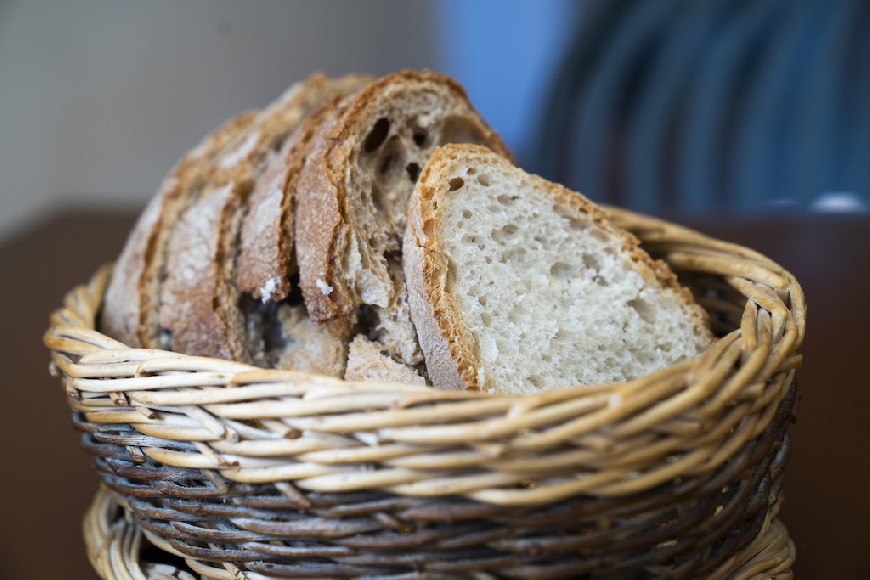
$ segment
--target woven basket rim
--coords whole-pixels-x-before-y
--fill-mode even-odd
[[[577,495],[618,496],[648,490],[679,477],[710,473],[766,428],[792,381],[805,331],[806,303],[799,283],[786,269],[751,249],[714,239],[680,226],[624,210],[608,208],[614,223],[633,232],[645,247],[661,255],[675,271],[709,275],[744,304],[737,329],[719,338],[698,357],[626,383],[566,388],[529,396],[437,391],[423,386],[373,382],[357,383],[302,372],[266,370],[234,362],[154,350],[132,349],[96,331],[95,325],[112,266],[100,268],[89,283],[67,293],[64,306],[54,312],[44,342],[51,351],[54,369],[63,377],[69,405],[95,425],[129,423],[152,444],[139,447],[144,454],[167,465],[214,470],[228,480],[245,483],[288,483],[307,490],[333,492],[379,489],[410,496],[457,495],[496,505],[541,505]],[[737,317],[741,305],[728,302],[726,309]],[[179,449],[159,445],[160,441],[182,443]]]

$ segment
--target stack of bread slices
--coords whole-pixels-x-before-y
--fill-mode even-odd
[[[531,393],[560,387],[630,380],[700,354],[712,341],[705,314],[664,263],[650,259],[632,235],[610,224],[606,212],[579,194],[518,169],[503,142],[473,108],[458,83],[438,73],[404,71],[378,79],[353,74],[336,80],[317,74],[296,85],[262,111],[244,113],[215,130],[173,168],[137,222],[115,266],[102,313],[102,331],[130,346],[235,360],[262,367],[304,371],[356,381],[379,380],[506,393]]]

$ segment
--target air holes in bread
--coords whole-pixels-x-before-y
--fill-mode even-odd
[[[449,180],[449,191],[456,191],[463,187],[465,183],[463,179],[459,177]]]
[[[420,171],[419,165],[416,163],[411,163],[406,166],[406,170],[412,182],[416,182],[418,178]]]
[[[462,238],[464,243],[475,245],[482,249],[484,248],[484,241],[480,237],[473,235],[467,235]]]
[[[579,231],[585,230],[588,226],[584,221],[574,218],[569,218],[569,225],[572,230]]]
[[[514,248],[510,251],[503,255],[502,260],[503,263],[508,262],[517,262],[521,263],[525,261],[526,256],[527,252],[525,248],[521,246]]]
[[[573,278],[576,272],[574,268],[570,265],[566,263],[561,262],[557,262],[552,265],[550,269],[550,273],[554,276],[564,279],[569,279]]]
[[[499,195],[496,199],[500,204],[504,205],[509,207],[515,204],[518,196]]]
[[[629,300],[628,305],[636,311],[642,320],[651,324],[655,321],[655,308],[641,298]]]
[[[386,139],[389,133],[390,125],[388,118],[380,118],[374,125],[366,139],[364,148],[367,153],[372,153],[380,147]]]
[[[429,137],[428,133],[425,129],[419,128],[415,128],[412,133],[412,139],[415,144],[418,148],[423,148],[427,145]]]
[[[582,259],[583,265],[588,269],[597,271],[601,270],[601,265],[597,257],[591,254],[583,254]]]
[[[405,160],[405,152],[400,139],[396,136],[392,136],[384,146],[380,154],[377,165],[378,171],[380,175],[383,179],[389,180],[395,177],[403,169]]]
[[[457,277],[456,266],[451,259],[447,261],[447,266],[446,281],[448,285],[452,287],[455,283]]]
[[[518,226],[514,224],[507,224],[498,229],[493,229],[491,232],[491,236],[493,240],[502,245],[506,245],[511,237],[515,235],[518,230]]]
[[[376,182],[373,182],[371,192],[371,202],[377,213],[386,215],[388,210],[389,202],[385,197],[383,192]]]

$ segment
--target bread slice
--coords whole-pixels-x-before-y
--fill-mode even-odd
[[[166,253],[170,237],[178,218],[199,196],[212,163],[223,148],[250,125],[256,116],[256,112],[247,112],[231,119],[207,136],[200,144],[185,155],[162,181],[157,192],[138,219],[115,265],[104,303],[101,329],[106,334],[133,348],[153,348],[158,346],[159,287],[165,272]]]
[[[320,74],[316,74],[293,86],[263,112],[247,112],[232,119],[212,133],[182,159],[167,176],[139,219],[117,261],[107,293],[102,321],[102,331],[132,347],[159,348],[167,345],[159,324],[163,282],[166,277],[170,243],[178,221],[201,197],[216,168],[217,158],[222,155],[223,163],[233,165],[246,155],[244,147],[252,145],[251,141],[238,141],[237,137],[251,127],[257,118],[270,117],[283,129],[270,131],[272,150],[277,149],[291,128],[321,101],[338,92],[351,90],[345,83],[352,83],[356,89],[367,79],[354,75],[333,81]],[[234,149],[235,155],[229,154],[227,148]]]
[[[446,389],[481,389],[510,394],[526,394],[575,385],[619,382],[638,377],[700,354],[711,342],[706,315],[663,262],[651,260],[631,234],[613,227],[605,212],[581,195],[522,171],[486,148],[465,145],[437,149],[422,172],[409,206],[403,256],[411,310],[433,386]]]
[[[371,381],[396,382],[410,384],[425,385],[426,381],[414,369],[396,361],[382,352],[383,348],[361,335],[357,335],[350,344],[344,379],[350,381]]]
[[[318,75],[306,81],[307,90],[300,92],[301,107],[297,105],[294,110],[313,109],[298,125],[289,137],[280,153],[271,158],[248,201],[248,210],[243,222],[237,264],[237,285],[240,291],[248,293],[264,302],[277,302],[288,296],[291,290],[288,278],[297,272],[293,240],[295,216],[296,190],[299,174],[309,152],[312,139],[323,122],[335,108],[343,97],[360,89],[373,79],[364,75],[350,75],[333,80]]]
[[[324,99],[344,93],[363,84],[357,76],[333,82],[319,74],[291,89],[257,116],[247,129],[230,144],[214,163],[204,194],[186,210],[172,235],[168,250],[166,274],[162,284],[159,323],[161,331],[161,347],[188,354],[237,360],[262,366],[269,365],[264,333],[269,312],[251,307],[237,285],[237,259],[247,237],[239,235],[247,218],[251,193],[262,191],[278,199],[279,211],[268,221],[258,220],[257,225],[272,225],[272,230],[288,231],[287,221],[293,218],[288,212],[286,180],[274,177],[276,172],[288,176],[292,168],[263,173],[266,168],[285,167],[287,156],[296,155],[300,139],[291,134]],[[292,243],[278,237],[279,248],[292,254]],[[266,188],[256,188],[263,178],[269,180]],[[254,247],[266,254],[273,247]],[[285,272],[281,278],[285,279],[291,272]]]
[[[384,77],[344,100],[316,136],[313,149],[300,175],[296,239],[301,286],[310,315],[317,321],[356,316],[360,305],[369,308],[375,329],[372,336],[393,358],[413,367],[422,361],[401,280],[401,239],[405,226],[405,208],[420,171],[437,145],[454,142],[481,143],[504,155],[510,155],[501,140],[472,108],[463,89],[449,78],[435,73],[405,71]]]

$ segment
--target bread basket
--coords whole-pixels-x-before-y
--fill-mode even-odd
[[[440,579],[661,578],[789,577],[794,551],[781,524],[773,520],[790,451],[787,429],[795,414],[797,351],[804,337],[806,308],[801,288],[790,273],[757,252],[629,211],[610,209],[614,223],[633,232],[652,256],[664,258],[708,313],[717,339],[702,356],[629,383],[557,390],[531,396],[504,396],[385,383],[353,383],[305,373],[265,370],[232,362],[160,351],[131,349],[95,331],[110,267],[99,271],[88,285],[74,289],[53,317],[45,340],[64,385],[84,450],[91,456],[104,485],[85,523],[93,563],[104,577],[249,579],[294,578]],[[148,543],[176,557],[187,572],[156,564],[132,572],[143,535]]]
[[[185,566],[166,553],[153,546],[143,535],[141,527],[135,522],[124,517],[126,512],[115,502],[110,492],[102,488],[96,495],[87,513],[84,524],[84,535],[90,561],[101,577],[110,580],[118,580],[132,577],[159,580],[195,580],[195,576],[184,570]],[[795,559],[795,547],[782,523],[774,519],[779,507],[778,503],[768,514],[761,531],[750,545],[726,559],[708,578],[714,580],[784,580],[793,578],[790,569]]]

